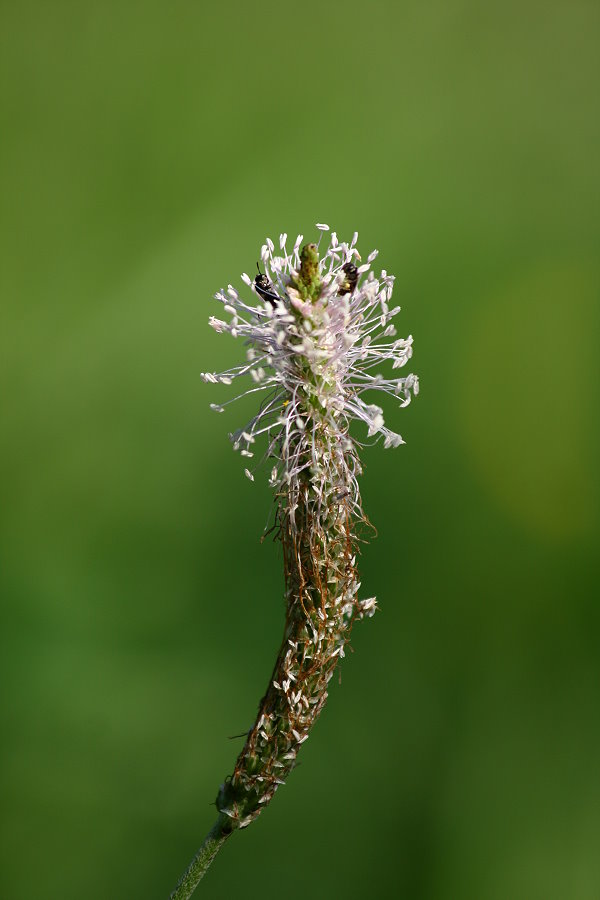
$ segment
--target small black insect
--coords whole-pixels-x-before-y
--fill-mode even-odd
[[[338,291],[338,295],[342,295],[353,292],[358,282],[358,268],[352,263],[347,261],[342,268],[345,275],[345,279],[341,284]]]
[[[258,273],[254,280],[254,284],[256,291],[263,300],[269,302],[274,308],[281,299],[277,293],[272,283],[268,278],[266,274],[261,273],[258,262],[257,264]]]

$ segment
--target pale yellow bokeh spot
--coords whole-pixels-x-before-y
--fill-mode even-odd
[[[598,523],[599,412],[600,311],[597,279],[591,269],[581,265],[548,263],[530,273],[506,291],[483,302],[466,329],[458,386],[458,398],[465,441],[477,474],[504,510],[543,538],[554,540],[574,539],[589,535]]]

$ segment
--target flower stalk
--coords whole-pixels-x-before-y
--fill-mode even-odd
[[[302,235],[288,253],[286,235],[280,235],[280,254],[268,238],[260,253],[265,274],[241,278],[261,302],[249,305],[232,285],[215,295],[231,320],[209,319],[214,330],[247,340],[247,363],[222,373],[202,373],[205,382],[227,384],[246,375],[253,380],[247,393],[261,393],[264,399],[252,421],[230,436],[235,449],[251,461],[258,438],[266,437],[263,458],[273,464],[269,479],[276,496],[276,528],[283,550],[286,613],[283,639],[270,680],[231,776],[221,785],[216,803],[220,816],[205,853],[199,850],[193,876],[201,875],[231,831],[246,827],[259,815],[295,767],[298,755],[326,701],[329,682],[349,640],[354,621],[375,614],[375,598],[360,599],[356,560],[361,528],[366,522],[357,481],[362,471],[357,448],[363,445],[349,430],[356,419],[367,425],[367,437],[391,447],[404,443],[400,436],[386,427],[382,409],[363,397],[374,390],[393,396],[405,407],[418,391],[418,379],[412,374],[402,378],[374,371],[389,361],[393,370],[406,364],[412,353],[412,338],[397,339],[392,321],[400,308],[390,309],[394,278],[383,271],[377,279],[371,270],[376,251],[363,263],[356,247],[357,234],[350,243],[339,243],[334,232],[322,259],[316,242],[301,247]],[[172,898],[190,897],[191,893],[174,893]],[[257,466],[245,474],[253,481]],[[219,413],[226,405],[210,404]],[[329,226],[317,225],[323,233]]]

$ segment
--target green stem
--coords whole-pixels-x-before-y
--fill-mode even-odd
[[[197,886],[221,848],[232,833],[231,820],[226,814],[221,814],[215,823],[173,892],[170,896],[170,900],[187,900],[191,897]]]

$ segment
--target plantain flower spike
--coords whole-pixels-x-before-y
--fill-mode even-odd
[[[249,423],[230,436],[236,449],[248,460],[247,477],[253,481],[260,463],[268,461],[268,477],[276,498],[276,527],[283,549],[286,618],[283,640],[269,684],[232,774],[221,787],[217,799],[218,810],[228,817],[231,828],[244,828],[256,818],[294,768],[299,751],[326,702],[328,684],[348,642],[354,621],[375,614],[376,598],[359,599],[356,558],[360,527],[365,522],[358,481],[361,471],[358,449],[365,445],[350,433],[353,420],[360,420],[371,443],[381,439],[386,449],[404,443],[400,435],[386,427],[381,407],[365,399],[374,392],[389,394],[405,407],[418,392],[418,376],[395,377],[393,370],[402,368],[412,356],[412,337],[398,339],[393,321],[401,307],[389,308],[395,279],[384,270],[377,278],[370,267],[378,254],[374,250],[362,264],[355,233],[350,243],[340,243],[334,231],[322,257],[315,242],[302,246],[302,234],[288,251],[286,234],[280,235],[278,252],[268,237],[260,253],[263,270],[252,279],[245,272],[241,277],[253,299],[248,301],[231,285],[215,294],[229,320],[211,317],[210,324],[217,331],[243,340],[247,350],[245,363],[222,373],[202,373],[205,382],[227,385],[244,378],[250,385],[234,399],[253,393],[262,398],[258,410]],[[262,445],[262,457],[254,465],[256,448]],[[231,400],[211,407],[220,413]],[[330,228],[318,223],[321,239]],[[378,371],[387,361],[386,373]]]

